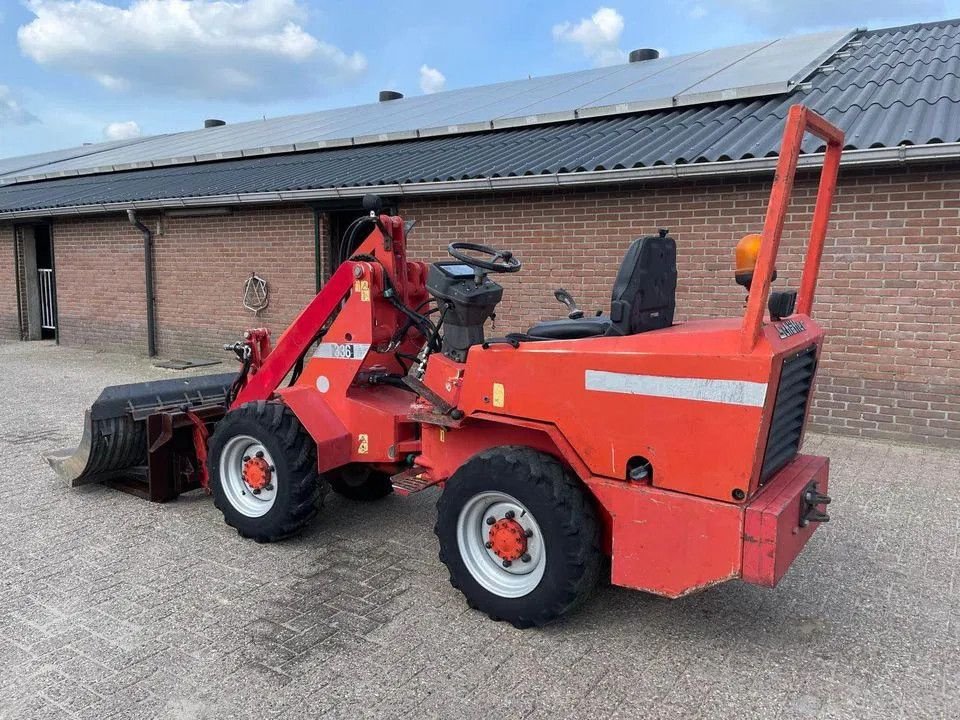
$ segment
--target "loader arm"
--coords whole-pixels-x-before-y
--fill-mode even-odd
[[[338,314],[343,302],[353,289],[366,286],[360,293],[361,302],[366,303],[369,298],[369,281],[354,260],[373,264],[375,268],[372,272],[392,288],[399,302],[407,298],[409,282],[405,242],[405,229],[401,218],[384,215],[368,218],[377,225],[354,250],[350,260],[342,262],[332,276],[287,328],[271,351],[268,343],[261,362],[252,363],[248,376],[241,373],[236,391],[228,409],[234,409],[248,402],[270,399],[288,374],[313,343],[318,340],[322,329]],[[248,331],[242,344],[254,351],[257,343],[256,331]]]
[[[248,402],[269,399],[302,355],[316,339],[320,330],[333,314],[352,287],[352,263],[344,263],[337,270],[323,288],[301,312],[285,331],[262,365],[251,374],[232,402],[230,410]]]

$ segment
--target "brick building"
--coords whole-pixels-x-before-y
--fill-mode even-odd
[[[813,313],[829,330],[814,408],[812,428],[877,438],[960,446],[960,66],[960,20],[933,24],[801,38],[797,42],[827,48],[781,91],[734,100],[721,95],[671,98],[673,107],[646,109],[625,105],[595,117],[578,111],[448,127],[445,133],[411,132],[361,137],[362,126],[348,142],[298,142],[292,128],[310,125],[312,116],[230,126],[0,161],[0,258],[0,338],[23,340],[55,335],[62,344],[146,353],[150,328],[157,353],[165,357],[219,357],[219,346],[253,324],[281,331],[331,272],[331,252],[365,192],[378,191],[396,211],[419,222],[410,240],[412,257],[439,260],[451,240],[475,240],[512,249],[524,260],[524,271],[508,278],[497,330],[523,329],[537,319],[562,316],[552,290],[563,285],[588,309],[607,307],[612,279],[631,238],[667,226],[678,241],[678,319],[742,313],[743,291],[733,282],[732,247],[743,234],[760,229],[786,108],[802,102],[844,129],[848,139]],[[796,285],[816,182],[813,175],[800,176],[781,252],[779,287]],[[256,318],[242,306],[243,284],[252,271],[269,281],[269,306]],[[151,232],[154,320],[148,323],[144,234],[127,218],[129,209]],[[170,140],[216,151],[170,158],[154,147]],[[394,108],[421,108],[471,90],[390,101]],[[275,135],[275,146],[246,152],[245,127]],[[817,165],[819,148],[813,142],[801,164]]]

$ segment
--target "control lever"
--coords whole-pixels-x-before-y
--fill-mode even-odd
[[[558,288],[554,293],[555,298],[568,309],[568,319],[580,319],[584,317],[584,312],[577,305],[575,300],[569,292],[562,288]]]

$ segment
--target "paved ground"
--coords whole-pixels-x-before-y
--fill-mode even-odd
[[[448,584],[431,531],[436,493],[362,506],[333,497],[312,530],[299,539],[267,547],[242,540],[224,524],[208,499],[198,493],[161,507],[100,487],[66,489],[40,460],[40,452],[76,441],[83,410],[105,385],[167,375],[141,360],[27,343],[0,345],[0,393],[6,408],[0,428],[0,508],[4,538],[0,564],[0,719],[119,718],[439,717],[930,718],[960,718],[960,528],[960,454],[816,437],[807,448],[833,456],[833,521],[818,534],[778,589],[769,591],[734,582],[675,603],[613,587],[603,587],[581,613],[546,630],[521,632],[470,611]]]

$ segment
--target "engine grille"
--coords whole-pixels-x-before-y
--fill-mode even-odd
[[[765,482],[796,455],[798,451],[811,388],[816,366],[816,346],[810,346],[784,359],[761,469],[760,480],[761,485]]]

